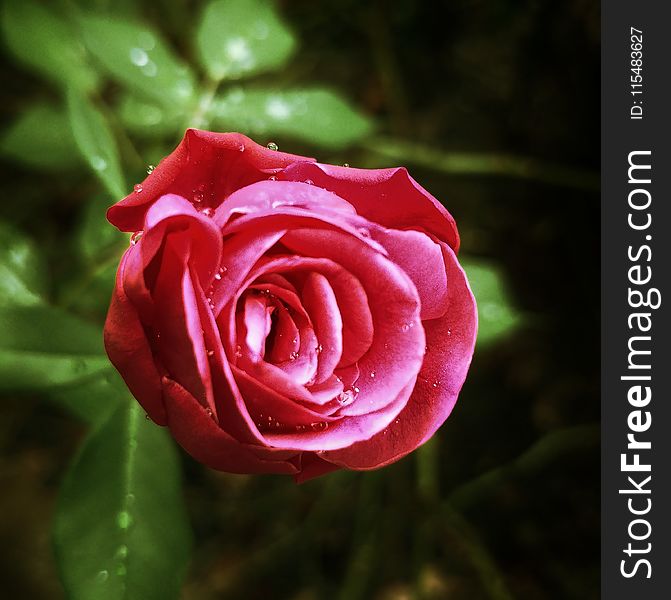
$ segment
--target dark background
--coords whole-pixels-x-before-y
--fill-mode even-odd
[[[290,478],[233,476],[207,470],[184,455],[187,503],[196,535],[195,552],[183,598],[385,599],[438,598],[477,600],[481,598],[566,599],[597,598],[599,589],[599,332],[599,190],[567,181],[540,182],[531,177],[449,175],[427,165],[408,164],[413,176],[445,204],[459,223],[463,252],[500,265],[514,306],[524,318],[522,325],[506,337],[477,350],[470,374],[453,414],[432,442],[438,475],[428,485],[414,454],[381,471],[366,474],[338,473],[297,487]],[[471,151],[522,155],[595,173],[599,170],[599,3],[589,0],[460,0],[456,2],[372,2],[299,0],[278,5],[302,44],[283,77],[293,83],[326,83],[340,90],[378,123],[379,144],[389,135],[441,151]],[[49,535],[51,512],[61,476],[84,430],[75,420],[39,398],[9,396],[0,405],[0,577],[6,597],[44,599],[63,597],[51,553]],[[61,248],[93,186],[1,162],[3,193],[0,216],[40,240],[48,250],[54,274],[67,273],[67,253]],[[47,93],[41,80],[4,60],[0,90],[0,120],[8,125],[27,100]],[[141,14],[159,27],[179,49],[186,47],[184,25],[199,3],[146,3]],[[368,145],[341,153],[321,153],[319,159],[355,165],[392,165]],[[282,144],[287,151],[316,153],[307,146]]]

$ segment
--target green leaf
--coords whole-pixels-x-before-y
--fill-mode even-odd
[[[276,135],[289,137],[332,148],[340,148],[348,145],[369,133],[371,129],[370,121],[359,113],[338,95],[326,89],[313,88],[282,91],[258,89],[246,90],[234,89],[214,102],[211,117],[214,124],[224,129],[228,128],[244,132],[254,136]]]
[[[73,134],[81,154],[112,196],[117,199],[126,195],[125,190],[126,186],[122,175],[119,157],[115,139],[105,118],[99,111],[88,99],[71,89],[67,95],[68,111]]]
[[[113,367],[109,364],[107,369],[97,373],[90,377],[79,380],[67,385],[50,388],[46,394],[49,399],[79,419],[90,424],[102,422],[123,402],[127,401],[128,395],[128,390],[125,384]]]
[[[130,89],[167,106],[188,104],[194,94],[194,78],[190,70],[172,51],[156,32],[147,27],[128,20],[110,16],[89,14],[80,19],[81,31],[87,48],[105,70],[116,80]]]
[[[77,238],[79,251],[82,257],[89,263],[99,261],[112,252],[119,255],[128,246],[129,240],[128,235],[121,232],[107,221],[106,213],[111,203],[106,196],[102,195],[93,198],[84,208],[80,227]]]
[[[522,319],[518,312],[512,306],[503,284],[503,279],[499,271],[492,265],[484,261],[469,259],[460,256],[459,260],[466,273],[478,307],[478,344],[482,346],[494,341],[504,336],[521,324]]]
[[[109,368],[109,362],[103,350],[101,329],[59,309],[41,304],[30,306],[0,306],[0,386],[0,390],[36,390],[71,383],[85,378]]]
[[[6,224],[0,222],[0,308],[13,305],[30,306],[38,304],[42,301],[41,297],[45,290],[46,268],[35,244],[30,240]],[[4,329],[0,328],[3,332],[3,337],[5,337]],[[0,347],[4,344],[0,340]]]
[[[191,536],[181,493],[178,457],[173,443],[164,429],[145,419],[144,413],[135,401],[126,402],[105,422],[89,435],[64,480],[57,506],[54,528],[54,539],[57,558],[68,597],[74,600],[119,600],[123,599],[168,600],[177,599],[190,554]]]
[[[0,143],[0,152],[8,158],[35,168],[54,170],[60,170],[80,164],[75,142],[71,132],[67,115],[64,111],[47,104],[39,103],[26,108],[5,132]]]
[[[11,0],[4,3],[1,18],[2,30],[7,46],[19,60],[37,72],[59,84],[71,86],[83,91],[90,91],[97,86],[98,78],[94,70],[87,64],[85,50],[76,37],[67,22],[42,5],[30,0]]]
[[[118,109],[120,118],[125,127],[131,132],[147,138],[157,138],[170,136],[174,137],[180,130],[186,118],[186,111],[177,107],[163,106],[150,100],[145,100],[130,94],[122,97]]]
[[[290,57],[295,47],[295,40],[291,32],[280,18],[270,0],[221,0],[208,3],[203,13],[196,35],[197,49],[202,63],[211,79],[218,81],[226,79],[235,79],[259,73],[278,69],[284,65]]]

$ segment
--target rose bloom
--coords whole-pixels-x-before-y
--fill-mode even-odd
[[[311,159],[260,146],[242,134],[188,130],[178,147],[130,194],[108,210],[109,221],[123,231],[136,233],[120,264],[104,332],[108,355],[152,421],[168,427],[179,444],[194,458],[213,468],[234,473],[288,473],[302,481],[342,467],[365,471],[393,463],[427,441],[450,414],[466,376],[474,348],[477,325],[475,301],[455,255],[460,241],[452,215],[401,168],[370,170],[320,164]]]

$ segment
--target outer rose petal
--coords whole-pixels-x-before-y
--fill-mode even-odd
[[[136,187],[137,192],[133,192],[109,209],[107,215],[109,221],[123,231],[136,231],[141,229],[146,211],[161,196],[168,193],[174,193],[190,199],[199,198],[201,205],[216,207],[235,190],[263,179],[289,165],[299,161],[311,161],[315,159],[270,150],[257,144],[247,137],[238,133],[216,133],[189,128],[177,148],[161,162],[143,182]]]
[[[444,317],[424,323],[427,339],[428,350],[414,390],[408,402],[395,421],[384,431],[365,441],[355,443],[346,449],[320,453],[321,458],[346,468],[362,470],[378,468],[398,460],[429,439],[450,414],[464,381],[472,357],[477,331],[477,313],[474,299],[463,271],[451,250],[446,248],[446,257],[448,276],[448,292],[450,308]],[[432,348],[440,348],[449,340],[447,352],[432,352]]]
[[[372,222],[394,229],[423,229],[434,234],[440,239],[446,241],[456,252],[459,247],[459,237],[453,217],[438,201],[415,181],[403,167],[390,169],[359,169],[309,162],[293,163],[278,174],[278,178],[290,181],[300,181],[311,180],[315,185],[326,189],[345,199],[356,208],[358,214]]]
[[[156,368],[153,355],[137,312],[126,296],[123,287],[124,274],[129,254],[136,249],[132,246],[124,255],[119,266],[114,290],[104,329],[104,343],[109,359],[122,375],[131,392],[154,421],[160,425],[167,424],[167,417],[161,394],[160,376]]]
[[[221,429],[194,398],[176,382],[167,378],[162,378],[163,392],[166,399],[167,423],[175,439],[197,460],[213,468],[233,473],[278,473],[295,474],[298,468],[288,459],[296,454],[278,452],[273,455],[268,449],[242,444]]]

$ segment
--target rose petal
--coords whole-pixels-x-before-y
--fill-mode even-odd
[[[282,243],[302,256],[326,257],[343,266],[363,284],[367,295],[375,333],[371,346],[358,362],[363,375],[357,384],[360,389],[359,397],[340,413],[346,415],[359,415],[380,409],[394,398],[407,383],[419,370],[423,359],[425,343],[424,333],[419,318],[420,306],[416,288],[402,269],[381,254],[344,233],[324,230],[295,230],[287,233],[282,239]]]
[[[240,443],[218,427],[202,406],[178,383],[168,378],[163,378],[162,387],[165,398],[168,425],[176,441],[195,459],[213,468],[233,473],[280,473],[295,474],[298,469],[289,459],[294,453],[284,453]]]
[[[165,425],[167,421],[166,413],[161,394],[160,376],[156,368],[153,355],[137,312],[128,299],[123,289],[123,283],[128,255],[135,248],[130,248],[121,259],[111,302],[104,328],[104,340],[106,351],[111,361],[122,376],[132,393],[152,419],[160,425]]]
[[[109,221],[123,231],[133,232],[141,229],[146,211],[162,195],[172,193],[186,197],[196,205],[216,207],[224,201],[232,192],[251,183],[265,179],[282,168],[297,161],[310,161],[314,159],[270,150],[257,144],[247,137],[237,133],[216,133],[189,128],[177,148],[159,164],[145,180],[135,188],[136,190],[110,208],[107,214]]]
[[[448,299],[446,270],[440,245],[429,238],[426,234],[416,231],[408,230],[404,231],[380,228],[375,226],[370,228],[372,237],[381,243],[386,249],[390,259],[403,268],[417,288],[421,303],[421,319],[426,320],[440,317],[448,310],[449,304]]]
[[[410,176],[404,167],[385,169],[359,169],[309,162],[293,163],[278,174],[278,179],[297,181],[312,180],[315,185],[327,189],[344,198],[355,207],[358,214],[370,221],[393,229],[422,229],[435,234],[457,251],[459,246],[459,235],[453,218],[445,208]]]
[[[327,279],[322,274],[311,272],[306,278],[302,292],[303,303],[312,320],[320,350],[318,360],[318,366],[315,383],[321,383],[331,376],[335,368],[340,361],[343,349],[343,324],[335,294]]]
[[[389,428],[368,440],[355,443],[349,448],[322,454],[323,459],[351,469],[373,469],[392,463],[414,450],[431,437],[450,414],[466,376],[472,357],[477,331],[477,311],[474,299],[465,276],[452,250],[446,247],[450,310],[441,318],[424,323],[427,336],[428,351],[414,390],[407,404]],[[444,352],[439,349],[448,348]]]

